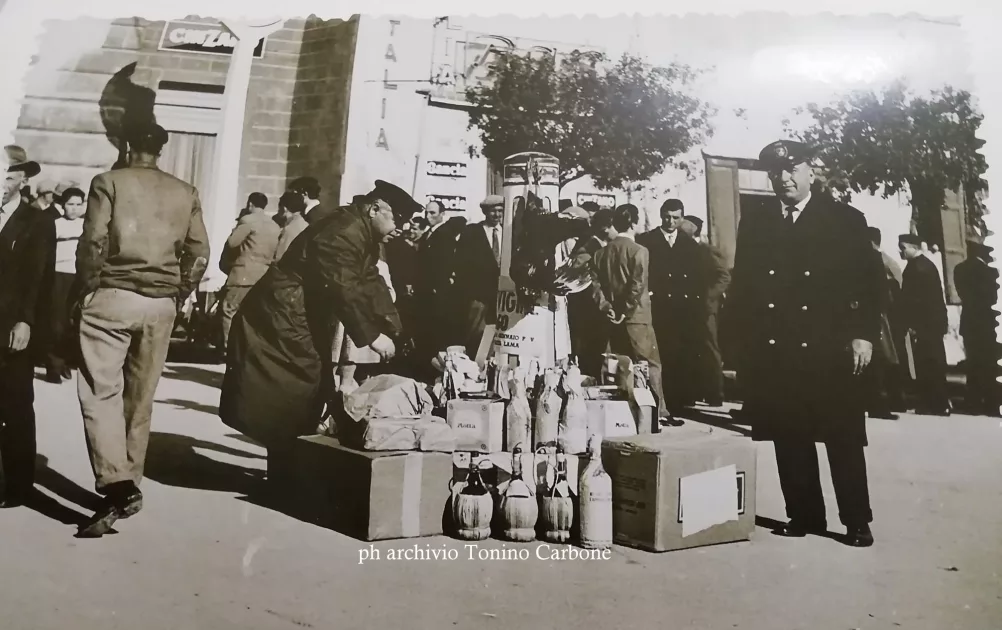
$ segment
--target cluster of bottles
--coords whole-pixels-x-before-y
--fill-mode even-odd
[[[530,542],[539,538],[554,543],[569,543],[576,524],[580,543],[583,548],[602,549],[612,546],[612,483],[601,462],[601,438],[594,434],[588,442],[589,460],[579,474],[576,502],[568,478],[567,455],[559,445],[554,448],[541,447],[534,458],[544,469],[539,479],[526,479],[523,473],[521,445],[515,445],[512,454],[512,478],[503,491],[489,488],[483,478],[481,468],[475,464],[476,453],[471,460],[470,473],[462,490],[453,496],[452,514],[456,537],[465,540],[482,540],[488,538],[493,530],[505,541]]]

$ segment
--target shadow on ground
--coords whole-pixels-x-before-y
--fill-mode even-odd
[[[47,457],[43,455],[36,455],[36,485],[48,491],[67,502],[83,508],[85,512],[93,512],[98,509],[101,499],[99,495],[80,486],[49,466]],[[80,525],[89,516],[66,505],[42,492],[36,492],[28,506],[32,510],[55,521],[68,525]]]
[[[698,423],[735,432],[746,437],[751,437],[752,433],[750,426],[743,424],[737,424],[733,417],[727,411],[712,411],[708,409],[700,408],[686,409],[680,416],[684,419]]]
[[[195,449],[202,449],[226,455],[255,460],[265,459],[265,456],[240,449],[233,448],[183,435],[159,432],[152,432],[150,438],[145,471],[146,477],[164,485],[201,490],[256,496],[263,491],[265,471],[220,461],[201,454]]]
[[[223,374],[209,369],[193,365],[166,365],[164,369],[163,376],[168,379],[185,381],[219,389],[222,386]]]

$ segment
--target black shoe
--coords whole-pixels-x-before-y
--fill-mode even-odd
[[[773,530],[773,534],[779,536],[784,537],[801,538],[807,536],[808,534],[823,535],[827,534],[827,528],[826,524],[818,524],[810,525],[794,521],[790,522]]]
[[[868,412],[868,418],[891,420],[898,420],[899,416],[889,410],[879,410],[881,411]]]
[[[681,419],[677,418],[671,415],[664,417],[659,418],[659,423],[661,426],[676,427],[684,426],[685,422]]]
[[[47,372],[45,379],[46,382],[54,384],[62,384],[63,378],[60,373],[56,372]]]
[[[114,524],[122,515],[114,502],[106,500],[104,504],[89,520],[79,528],[77,536],[81,538],[99,538],[111,531]]]
[[[716,408],[723,407],[724,403],[723,399],[719,398],[712,398],[705,401],[707,406]]]
[[[126,519],[138,513],[143,508],[143,495],[137,488],[135,490],[122,498],[116,502],[116,506],[122,519]]]
[[[847,532],[845,542],[848,546],[864,548],[874,545],[874,537],[868,525],[864,525],[859,527],[847,527]]]

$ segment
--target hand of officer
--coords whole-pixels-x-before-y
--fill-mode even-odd
[[[27,348],[30,340],[31,332],[30,326],[24,322],[19,322],[12,327],[9,336],[9,349],[14,352],[20,352]]]
[[[855,339],[851,342],[854,362],[854,375],[859,375],[865,369],[872,359],[873,344],[868,341],[860,339]]]
[[[395,356],[396,350],[394,342],[390,338],[383,334],[380,334],[375,341],[372,342],[369,347],[380,356],[382,360],[387,361],[391,359]]]

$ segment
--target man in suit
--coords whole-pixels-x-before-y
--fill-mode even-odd
[[[868,399],[868,412],[870,417],[895,420],[899,417],[893,411],[904,411],[902,382],[904,373],[900,364],[903,356],[903,340],[900,335],[897,315],[898,301],[901,288],[901,270],[895,261],[880,249],[882,238],[879,229],[870,226],[868,232],[873,250],[873,272],[878,279],[881,288],[878,301],[881,319],[881,329],[880,342],[876,347],[869,371],[870,393]]]
[[[994,309],[997,301],[998,270],[992,268],[990,248],[982,243],[968,240],[968,258],[955,267],[954,279],[962,305],[960,329],[964,342],[967,383],[965,405],[971,413],[998,416],[1000,411],[999,386],[996,380],[998,373],[999,345],[996,338]]]
[[[460,329],[464,331],[463,342],[470,357],[475,356],[480,345],[483,333],[487,325],[495,323],[496,313],[496,300],[499,276],[503,233],[501,224],[504,212],[504,198],[499,195],[490,195],[480,205],[486,219],[482,222],[464,227],[456,247],[454,273],[456,293],[460,304]]]
[[[862,547],[873,543],[864,447],[867,443],[862,373],[871,360],[874,342],[879,338],[879,313],[876,302],[877,284],[870,264],[872,251],[867,237],[865,217],[858,210],[837,202],[822,190],[811,190],[815,180],[810,147],[795,141],[778,141],[763,148],[758,160],[767,172],[777,197],[775,206],[742,214],[727,305],[735,314],[738,370],[746,400],[743,414],[751,423],[754,441],[774,441],[778,472],[790,522],[774,532],[792,538],[828,530],[816,446],[817,442],[826,445],[841,520],[847,529],[846,544]]]
[[[661,226],[638,237],[636,241],[650,251],[650,285],[654,327],[665,364],[665,383],[668,408],[676,415],[685,407],[693,405],[700,394],[699,379],[705,327],[708,314],[708,295],[715,276],[712,259],[708,250],[680,229],[684,214],[684,204],[678,199],[668,199],[661,206]]]
[[[127,127],[128,166],[95,176],[92,181],[76,261],[82,367],[77,382],[87,444],[98,492],[106,497],[90,521],[81,527],[79,535],[96,538],[108,532],[117,519],[130,517],[142,508],[142,495],[138,488],[143,476],[155,391],[164,367],[177,310],[197,286],[206,269],[209,249],[198,192],[194,187],[158,169],[157,160],[168,139],[167,131],[153,123],[138,123]]]
[[[50,298],[44,285],[55,255],[55,227],[51,217],[24,203],[20,191],[26,181],[40,172],[39,164],[29,160],[21,146],[5,146],[0,166],[5,175],[0,198],[0,455],[5,483],[5,493],[0,499],[0,508],[18,507],[32,499],[34,480],[36,449],[33,378],[34,374],[32,358],[27,349],[35,334],[44,335],[44,315]]]
[[[309,224],[314,224],[327,217],[338,208],[328,209],[322,207],[319,200],[322,189],[318,181],[312,177],[300,177],[293,181],[289,187],[290,192],[302,195],[305,204],[305,208],[302,213],[304,217]]]
[[[947,388],[944,337],[948,330],[948,319],[943,287],[936,266],[922,251],[922,241],[917,235],[904,234],[899,237],[900,256],[907,262],[903,272],[899,311],[903,326],[907,331],[913,354],[917,397],[919,401],[917,412],[933,415],[949,416],[951,412]]]
[[[649,254],[647,249],[635,242],[635,231],[639,218],[639,211],[632,203],[617,207],[611,226],[605,231],[608,244],[593,254],[592,261],[595,272],[591,293],[600,312],[606,317],[609,328],[609,347],[613,353],[627,355],[634,361],[646,361],[649,367],[650,385],[658,401],[658,420],[673,426],[680,426],[683,422],[673,419],[666,404],[663,387],[661,362],[656,335],[652,326],[651,299],[648,287]],[[658,432],[661,424],[656,420],[650,432]]]
[[[702,382],[698,384],[704,400],[710,407],[722,407],[724,398],[724,382],[723,367],[718,335],[718,319],[724,294],[730,282],[730,272],[722,252],[708,242],[702,234],[703,222],[700,218],[686,214],[681,229],[705,248],[712,271],[711,282],[706,294],[706,315],[703,333],[701,354]]]
[[[227,274],[227,281],[223,288],[220,306],[223,342],[225,348],[233,318],[250,289],[265,275],[274,259],[282,230],[266,213],[268,199],[263,193],[255,192],[249,195],[246,208],[227,240],[220,261],[220,269]]]
[[[418,252],[415,291],[415,298],[421,333],[416,341],[416,352],[419,363],[431,370],[430,361],[436,354],[452,344],[465,344],[465,339],[457,327],[451,326],[443,319],[443,314],[454,314],[458,307],[452,273],[457,269],[456,252],[459,237],[467,221],[461,217],[446,218],[442,205],[436,201],[430,201],[425,208],[425,217],[428,222],[428,228],[418,243]]]
[[[599,311],[590,287],[567,296],[568,314],[572,353],[578,357],[578,364],[585,375],[598,376],[601,371],[602,356],[608,348],[608,323],[605,316]],[[586,237],[579,238],[571,255],[576,267],[585,266],[592,270],[592,280],[594,283],[594,268],[592,263],[595,253],[608,244],[609,235],[615,232],[613,222],[616,214],[613,209],[606,208],[592,212],[590,222],[591,234]]]

